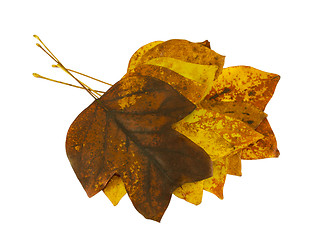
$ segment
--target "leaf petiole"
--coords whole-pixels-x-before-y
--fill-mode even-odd
[[[79,72],[74,70],[68,69],[68,68],[66,69],[70,72],[76,73],[78,74],[89,78],[102,83],[107,85],[112,86],[112,84],[108,83],[103,81],[90,76]],[[57,68],[62,68],[58,65],[52,65],[52,67]]]
[[[79,83],[82,87],[84,89],[95,99],[99,99],[97,98],[101,95],[96,93],[92,91],[92,89],[83,83],[79,80],[72,74],[68,71],[68,69],[63,66],[63,65],[55,56],[47,47],[37,35],[33,35],[45,48],[45,49],[39,44],[37,43],[36,45],[40,48],[50,57],[57,63],[58,67],[65,71],[67,73]]]
[[[42,76],[36,73],[33,73],[33,76],[37,78],[40,78],[54,82],[62,84],[73,87],[81,89],[85,89],[83,87],[67,83],[56,80]],[[90,89],[92,90],[90,91],[92,91],[96,94],[100,96],[102,95],[99,93],[103,93],[101,94],[105,93],[105,92],[97,90]]]

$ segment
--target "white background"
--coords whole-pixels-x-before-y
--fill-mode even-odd
[[[329,1],[205,1],[149,1],[145,0],[133,1],[30,1],[3,1],[0,5],[1,43],[0,47],[1,91],[1,130],[0,201],[0,239],[255,239],[331,239],[330,154],[330,61],[331,49]],[[101,192],[90,199],[86,195],[72,170],[66,155],[64,145],[67,130],[77,115],[93,101],[86,92],[32,77],[33,72],[64,81],[75,83],[58,69],[51,68],[52,60],[36,47],[32,34],[38,34],[65,66],[113,83],[121,79],[124,74],[131,55],[141,46],[151,41],[178,38],[194,41],[209,40],[213,49],[226,57],[225,66],[248,65],[266,71],[279,74],[281,78],[273,98],[266,109],[271,124],[277,138],[281,156],[277,159],[242,162],[243,177],[228,176],[224,191],[225,200],[220,200],[210,193],[205,193],[202,204],[196,207],[174,196],[160,224],[147,220],[135,210],[127,196],[115,208]]]

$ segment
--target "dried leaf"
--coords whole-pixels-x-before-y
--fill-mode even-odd
[[[162,41],[156,41],[149,43],[143,46],[136,51],[132,56],[129,62],[128,69],[128,71],[132,70],[137,67],[137,66],[140,62],[143,55],[148,51],[154,47],[164,42]]]
[[[173,128],[189,138],[204,149],[209,155],[213,163],[213,177],[194,184],[187,184],[185,187],[177,188],[174,194],[179,197],[193,204],[200,204],[202,197],[203,189],[213,193],[220,198],[223,198],[223,188],[227,172],[228,166],[232,174],[241,175],[241,164],[238,164],[238,151],[244,148],[262,138],[264,137],[247,124],[239,120],[208,109],[199,108],[195,110],[185,118],[173,125]]]
[[[220,159],[213,161],[213,177],[200,181],[192,183],[188,183],[178,188],[174,191],[174,195],[188,202],[193,204],[198,205],[202,202],[203,190],[205,190],[214,194],[221,199],[223,199],[223,190],[227,174],[238,175],[236,176],[241,176],[241,161],[240,154],[234,153]],[[233,164],[229,164],[232,160]]]
[[[214,177],[203,181],[205,190],[215,193],[218,197],[223,198],[223,187],[226,174],[241,176],[241,158],[254,159],[264,157],[277,156],[276,142],[270,126],[266,124],[266,115],[263,110],[273,94],[276,85],[279,79],[278,75],[268,73],[249,67],[238,66],[224,69],[222,73],[214,83],[211,91],[199,105],[206,110],[222,115],[224,117],[230,117],[246,124],[251,127],[251,131],[261,133],[259,139],[255,139],[245,146],[236,148],[224,142],[224,137],[217,141],[205,140],[208,138],[213,138],[217,139],[218,134],[223,132],[218,129],[210,128],[221,122],[214,115],[208,116],[209,112],[198,114],[196,113],[202,109],[197,109],[185,118],[172,126],[178,131],[189,137],[192,140],[205,149],[213,161],[214,165]],[[190,126],[189,121],[196,121],[201,124],[198,130],[194,127]],[[196,192],[186,187],[186,191],[197,195],[202,194],[200,190]],[[185,131],[175,127],[185,122]],[[245,133],[237,135],[244,139]],[[232,134],[236,134],[233,130],[229,130]],[[241,129],[240,122],[237,129]],[[212,116],[213,118],[208,120]]]
[[[55,61],[57,66],[73,77],[81,86],[64,83],[68,85],[84,89],[96,100],[80,114],[72,124],[67,134],[66,149],[69,160],[79,180],[90,197],[102,190],[115,206],[127,192],[135,208],[147,218],[160,221],[169,203],[172,194],[196,205],[201,203],[204,190],[211,192],[222,199],[226,174],[241,176],[241,159],[254,159],[279,156],[275,136],[263,111],[272,96],[279,79],[278,75],[261,71],[251,67],[241,66],[227,68],[222,72],[224,57],[211,50],[209,41],[194,43],[184,40],[157,41],[147,44],[136,51],[131,58],[128,67],[128,73],[102,96],[100,91],[93,90],[73,76],[70,72],[88,76],[64,67],[36,35],[41,44],[36,44]],[[34,73],[35,77],[62,83],[42,76]]]
[[[198,103],[210,90],[214,80],[216,79],[221,70],[224,63],[224,57],[210,50],[210,44],[207,40],[201,43],[194,43],[184,40],[171,40],[167,42],[157,41],[145,45],[136,51],[130,60],[128,68],[128,75],[133,73],[145,76],[155,77],[171,85],[188,99],[194,103]],[[111,185],[107,186],[107,190],[117,196],[122,196],[118,193],[125,191],[124,186],[119,189]],[[116,199],[118,202],[120,199]]]
[[[241,159],[239,153],[234,153],[227,156],[214,161],[213,162],[213,177],[200,181],[192,183],[188,183],[178,188],[174,191],[174,195],[188,202],[193,204],[198,205],[202,202],[203,190],[205,190],[214,194],[221,199],[223,199],[223,190],[227,174],[238,175],[236,176],[241,176]],[[230,162],[235,162],[231,164]]]
[[[203,189],[216,195],[218,198],[223,199],[223,190],[226,177],[227,173],[227,169],[226,164],[228,162],[227,157],[222,158],[216,161],[213,161],[213,176],[203,181]]]
[[[184,40],[171,40],[161,43],[157,42],[157,44],[146,45],[140,49],[135,53],[129,64],[128,70],[140,72],[143,71],[138,66],[145,65],[151,65],[156,67],[150,67],[150,69],[144,68],[144,71],[148,71],[151,76],[157,77],[173,86],[178,91],[191,101],[194,103],[198,103],[210,90],[214,81],[218,76],[221,73],[224,62],[224,57],[211,50],[208,46],[208,41],[201,43],[194,43]],[[177,77],[174,78],[170,75],[176,75],[177,72]],[[169,70],[176,72],[171,74]],[[167,74],[163,74],[166,70]]]
[[[117,205],[122,198],[126,193],[125,187],[123,182],[121,178],[117,175],[114,175],[109,181],[106,186],[103,190],[105,194],[108,198],[113,204],[115,206]]]
[[[213,99],[219,102],[248,102],[263,111],[271,98],[274,92],[276,86],[281,76],[278,75],[261,71],[252,67],[244,66],[236,66],[234,67],[230,67],[223,69],[222,73],[215,82],[211,90],[205,99]]]
[[[241,167],[241,162],[242,156],[241,158],[242,150],[239,150],[238,153],[235,153],[227,156],[226,158],[226,162],[227,174],[238,176],[242,176]]]
[[[214,161],[224,157],[240,149],[244,148],[262,138],[264,137],[247,124],[239,120],[208,109],[198,108],[183,119],[173,125],[173,128],[184,135],[203,148],[209,155],[212,161]]]
[[[187,183],[176,189],[173,193],[174,195],[191,203],[195,205],[199,205],[202,201],[203,191],[203,181],[197,181],[199,182]]]
[[[212,173],[210,160],[206,152],[183,135],[171,129],[171,125],[181,119],[193,110],[195,106],[177,92],[169,85],[157,79],[151,77],[131,74],[125,77],[106,92],[102,97],[95,101],[78,116],[71,126],[68,132],[66,144],[67,155],[76,174],[88,195],[92,196],[104,188],[113,175],[119,175],[123,181],[130,198],[137,210],[147,218],[159,221],[168,205],[173,191],[184,183],[198,181],[210,177]]]
[[[205,108],[225,115],[239,120],[247,124],[254,129],[256,129],[267,116],[263,111],[257,108],[251,104],[247,102],[219,102],[215,100],[211,100],[205,99],[201,102],[201,106]]]
[[[268,158],[274,158],[279,156],[280,154],[277,145],[276,139],[274,134],[267,119],[265,119],[256,129],[256,131],[264,135],[264,138],[259,140],[246,148],[242,150],[242,159],[250,160]]]
[[[224,107],[224,103],[234,103],[237,105],[247,104],[251,105],[250,109],[255,108],[262,112],[271,98],[274,92],[280,76],[275,74],[269,73],[247,66],[237,66],[223,69],[222,73],[215,82],[210,92],[203,101],[208,103],[212,102],[214,106],[220,108]],[[244,149],[242,155],[242,159],[256,159],[272,157],[278,157],[279,155],[275,136],[266,118],[261,115],[261,119],[257,121],[257,119],[245,119],[238,115],[230,115],[245,122],[250,124],[258,132],[264,135],[264,138]],[[230,111],[227,109],[225,114],[229,115]],[[254,111],[250,110],[251,114]]]

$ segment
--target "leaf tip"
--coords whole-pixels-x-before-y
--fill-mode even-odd
[[[277,149],[276,148],[275,156],[277,159],[280,155],[280,151]]]

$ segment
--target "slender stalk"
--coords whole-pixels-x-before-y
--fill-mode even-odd
[[[86,85],[79,80],[68,71],[63,65],[55,56],[47,47],[37,35],[34,35],[34,36],[45,48],[45,49],[39,44],[36,45],[40,48],[57,63],[58,67],[65,71],[68,74],[73,78],[89,93],[95,100],[99,98],[98,97],[99,94],[94,93],[91,88]]]
[[[79,74],[80,75],[87,77],[94,80],[110,86],[112,86],[112,84],[108,83],[103,81],[90,76],[79,72],[71,69],[67,68],[68,71]],[[52,65],[52,67],[57,68],[61,68],[57,65]]]
[[[73,87],[81,89],[85,89],[83,87],[67,83],[56,80],[42,76],[36,73],[33,73],[33,75],[34,77],[43,79],[58,83]],[[104,94],[102,93],[105,93],[103,91],[95,90],[92,89],[90,90],[97,94],[101,96],[100,93]]]

